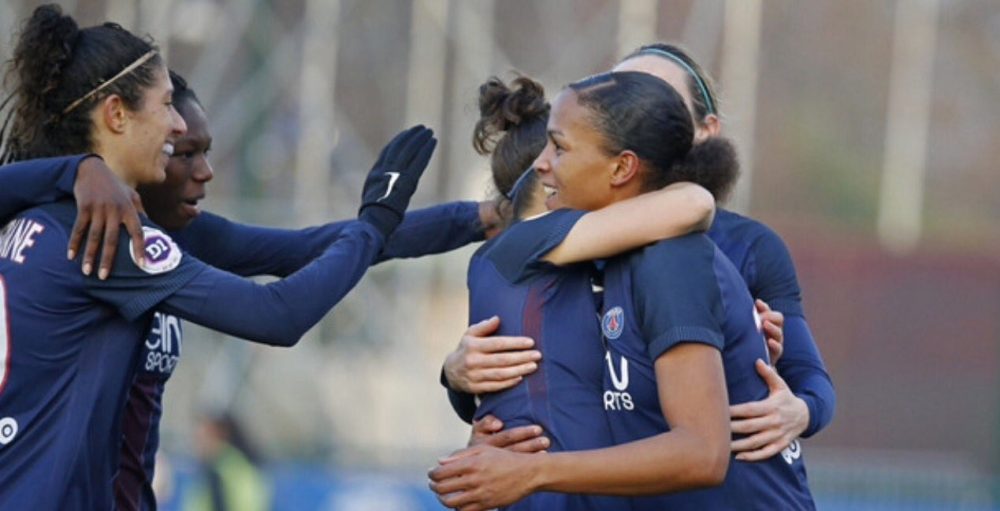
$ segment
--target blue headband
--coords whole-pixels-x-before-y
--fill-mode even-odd
[[[508,193],[503,196],[510,201],[514,201],[526,181],[528,176],[535,171],[533,167],[530,167],[524,171],[515,182]]]
[[[670,60],[676,63],[689,73],[695,80],[705,101],[706,107],[708,114],[716,114],[714,106],[704,82],[698,73],[686,62],[678,56],[658,48],[651,47],[640,50],[636,56],[653,54]]]

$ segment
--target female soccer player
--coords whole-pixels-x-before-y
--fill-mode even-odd
[[[734,406],[731,410],[733,431],[748,436],[732,443],[738,459],[752,461],[765,459],[787,449],[785,455],[800,455],[798,437],[807,438],[817,433],[832,420],[835,407],[835,392],[805,317],[795,268],[786,245],[774,231],[756,220],[720,208],[708,235],[740,270],[753,296],[766,302],[784,316],[784,341],[781,354],[773,368],[765,364],[758,364],[758,372],[768,383],[771,393],[765,400]],[[699,142],[720,134],[722,127],[718,109],[719,101],[710,78],[684,50],[674,45],[658,43],[641,47],[622,60],[613,70],[647,72],[666,81],[682,94],[695,120],[695,140]]]
[[[113,507],[111,479],[118,467],[121,413],[154,308],[230,334],[274,344],[291,344],[313,325],[357,282],[397,226],[436,143],[429,129],[417,126],[400,134],[384,149],[365,182],[359,216],[317,259],[282,281],[262,286],[212,268],[182,252],[168,234],[145,225],[144,259],[133,260],[120,245],[113,270],[106,280],[81,275],[64,254],[76,208],[69,201],[33,208],[18,215],[0,234],[0,328],[4,363],[0,367],[0,500],[17,509],[105,509]],[[41,6],[25,24],[13,54],[12,81],[15,86],[13,123],[4,139],[3,161],[67,154],[96,152],[129,187],[163,181],[164,168],[186,126],[172,105],[169,77],[155,46],[112,23],[81,29],[55,6]]]
[[[783,314],[782,329],[768,324],[765,304],[758,304],[764,318],[765,332],[773,339],[783,338],[783,344],[769,339],[776,361],[774,367],[759,363],[757,369],[772,391],[766,399],[731,407],[732,431],[748,436],[733,442],[732,447],[739,460],[752,461],[766,459],[786,449],[785,455],[802,455],[796,438],[813,436],[832,420],[835,404],[835,392],[805,318],[795,268],[785,244],[776,233],[761,223],[720,207],[708,235],[739,269],[753,296]],[[646,72],[665,80],[681,94],[694,119],[695,142],[699,143],[721,133],[719,101],[711,79],[689,55],[677,46],[659,43],[641,47],[621,61],[613,70]],[[499,351],[522,347],[530,340],[487,338],[489,325],[475,325],[446,362],[444,373],[450,388],[472,393],[504,388],[530,369],[529,357],[538,356],[530,351],[519,354],[503,353],[504,359],[512,359],[517,363],[508,363],[477,348],[482,345],[494,346]],[[449,391],[452,402],[462,406],[468,421],[471,395],[461,396]],[[492,420],[480,425],[480,434],[495,431],[501,426]],[[471,367],[465,362],[471,358],[477,362],[478,367]]]
[[[183,249],[218,268],[245,276],[268,274],[284,277],[310,262],[350,223],[339,222],[297,231],[254,227],[235,223],[196,208],[214,174],[207,156],[213,141],[203,107],[183,78],[171,71],[174,105],[189,128],[176,142],[163,183],[139,187],[144,209],[158,226],[165,227]],[[121,467],[115,482],[118,509],[156,509],[151,485],[159,439],[159,424],[162,412],[162,393],[179,359],[183,337],[182,325],[175,316],[156,313],[140,357],[137,377],[132,386],[124,415]],[[22,209],[73,196],[72,184],[76,181],[79,219],[88,208],[100,211],[114,205],[114,195],[121,192],[111,171],[105,167],[83,168],[77,180],[76,156],[11,164],[0,172],[0,224]],[[483,238],[483,226],[493,222],[492,207],[486,203],[456,202],[407,213],[399,228],[392,235],[378,260],[440,253]],[[102,268],[111,266],[107,252],[117,248],[104,246]],[[84,161],[81,166],[103,161],[96,157]],[[100,227],[91,231],[104,232]]]
[[[491,169],[496,188],[511,200],[504,214],[515,223],[476,252],[469,266],[470,316],[474,320],[496,313],[501,319],[501,333],[532,335],[544,355],[539,371],[508,391],[484,395],[477,416],[491,414],[502,417],[509,425],[539,424],[548,432],[552,451],[592,449],[611,445],[612,440],[599,399],[603,361],[594,298],[591,293],[592,264],[576,264],[610,256],[657,240],[708,227],[715,202],[709,192],[691,183],[682,183],[590,213],[562,211],[545,215],[545,197],[536,172],[524,170],[543,148],[549,108],[540,85],[522,76],[514,81],[511,89],[494,77],[480,88],[481,117],[473,139],[478,152],[491,155]],[[519,509],[611,509],[621,504],[600,497],[559,494],[536,495],[515,506]]]
[[[754,360],[766,359],[766,347],[756,324],[753,301],[735,268],[705,236],[691,235],[661,242],[610,261],[606,272],[602,326],[607,366],[604,381],[603,406],[617,446],[605,449],[541,454],[520,454],[485,446],[474,447],[445,459],[431,474],[432,486],[447,506],[474,510],[506,505],[536,491],[630,495],[661,494],[649,499],[630,499],[629,504],[639,509],[680,509],[812,508],[800,461],[775,457],[759,463],[730,462],[727,399],[734,404],[764,397],[768,389],[754,374]],[[662,81],[643,73],[628,72],[599,75],[573,84],[556,99],[548,125],[549,143],[535,164],[547,189],[546,207],[596,209],[675,181],[677,168],[695,168],[694,176],[711,176],[715,166],[727,159],[718,138],[693,146],[692,122],[680,96]],[[662,494],[721,484],[718,488],[669,496]],[[701,165],[682,165],[693,158]]]

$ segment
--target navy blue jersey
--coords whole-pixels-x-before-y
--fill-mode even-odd
[[[162,402],[166,384],[178,362],[182,346],[182,322],[174,315],[157,312],[141,353],[137,375],[130,391],[124,414],[121,470],[115,481],[116,500],[120,510],[156,510],[156,502],[152,487],[156,454],[159,444],[159,425],[163,411]],[[286,276],[300,269],[320,254],[355,221],[342,221],[300,230],[278,229],[240,224],[204,211],[185,229],[170,233],[182,248],[203,261],[221,269],[245,276],[262,275]],[[408,258],[445,252],[483,238],[482,227],[479,221],[478,202],[454,202],[408,212],[379,257],[379,261],[395,258]]]
[[[156,311],[139,353],[137,371],[128,395],[122,421],[121,467],[114,483],[118,509],[156,509],[156,502],[151,486],[159,440],[159,424],[162,414],[162,397],[166,384],[178,362],[182,344],[182,324],[176,315]],[[268,274],[284,277],[304,267],[341,238],[357,238],[360,231],[356,221],[343,221],[301,230],[276,229],[238,224],[210,213],[204,213],[182,231],[170,233],[183,249],[222,269],[244,276]],[[445,252],[483,239],[483,229],[479,219],[478,202],[454,202],[409,212],[376,259],[408,258]],[[21,210],[72,196],[78,165],[86,155],[20,162],[0,167],[0,224]],[[367,249],[362,249],[341,268],[344,283],[354,283],[364,269],[356,263],[367,260]],[[336,292],[344,287],[330,286]]]
[[[125,238],[110,279],[103,281],[81,275],[79,261],[66,260],[66,245],[77,208],[73,202],[60,202],[27,210],[8,223],[0,235],[0,340],[0,473],[0,507],[7,509],[108,509],[112,507],[112,478],[118,467],[117,446],[120,438],[121,410],[137,364],[141,338],[150,326],[152,307],[200,274],[200,268],[187,262],[168,238],[150,231],[147,243],[147,263],[142,270],[131,261]]]
[[[768,395],[768,388],[757,374],[754,365],[757,359],[767,360],[767,350],[752,299],[739,273],[727,257],[704,235],[692,234],[674,239],[666,240],[611,260],[606,269],[602,331],[607,347],[603,395],[603,401],[615,443],[624,443],[656,435],[669,430],[660,407],[654,361],[679,343],[695,342],[707,344],[721,351],[730,405],[763,399]],[[635,510],[689,509],[735,510],[814,509],[799,450],[759,462],[749,463],[731,459],[725,482],[717,488],[630,499]]]
[[[470,297],[470,321],[476,322],[497,314],[500,318],[499,335],[523,335],[533,338],[542,358],[537,371],[525,377],[518,385],[503,391],[483,395],[475,416],[491,414],[501,419],[507,428],[531,424],[539,424],[551,441],[550,451],[591,449],[609,446],[612,439],[599,398],[603,351],[598,333],[597,310],[591,291],[589,264],[557,267],[539,259],[559,245],[584,211],[558,210],[537,218],[517,223],[479,249],[470,262],[468,277]],[[526,510],[551,510],[555,509],[592,510],[626,509],[620,499],[538,492],[512,505],[507,509]]]
[[[818,432],[832,420],[835,404],[835,391],[805,318],[796,271],[787,247],[776,233],[759,222],[720,208],[708,234],[739,270],[753,297],[761,299],[785,315],[784,336],[784,351],[776,366],[779,372],[794,393],[805,401],[809,409],[810,421],[802,436],[808,437]]]

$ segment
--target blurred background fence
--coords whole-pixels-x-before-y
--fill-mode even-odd
[[[155,38],[174,69],[185,75],[206,106],[214,139],[212,158],[216,173],[206,208],[243,221],[278,226],[302,226],[353,216],[362,179],[383,141],[410,123],[434,126],[442,141],[416,199],[416,206],[488,195],[486,163],[470,149],[477,85],[492,73],[507,77],[515,70],[540,79],[552,93],[576,78],[607,69],[636,45],[660,39],[686,45],[720,83],[726,133],[738,142],[745,172],[731,206],[774,227],[788,243],[798,266],[808,316],[839,394],[833,425],[804,443],[813,487],[821,509],[994,509],[1000,506],[1000,234],[1000,173],[1000,6],[993,0],[668,0],[82,0],[61,2],[84,26],[108,19]],[[175,509],[192,476],[195,428],[202,411],[227,409],[240,419],[267,462],[275,488],[274,509],[438,509],[422,478],[437,457],[463,444],[468,430],[451,412],[436,378],[444,356],[457,342],[468,321],[464,283],[469,248],[440,257],[382,264],[295,349],[257,347],[187,325],[183,360],[168,387],[163,445],[165,509]],[[39,1],[0,0],[0,58],[7,60],[18,25]]]

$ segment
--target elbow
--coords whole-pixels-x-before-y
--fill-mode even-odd
[[[722,485],[725,481],[731,457],[728,438],[721,441],[706,441],[700,450],[700,458],[694,466],[698,467],[689,472],[690,481],[688,485],[691,489],[700,488],[707,488]]]
[[[705,465],[706,469],[703,475],[703,482],[706,487],[718,486],[724,483],[728,470],[731,457],[730,456],[728,441],[723,449],[719,449],[710,456],[707,456]]]
[[[716,205],[714,197],[708,190],[700,186],[693,186],[691,190],[691,199],[692,203],[691,210],[694,212],[696,220],[696,227],[698,231],[706,231],[711,227],[716,210]]]

